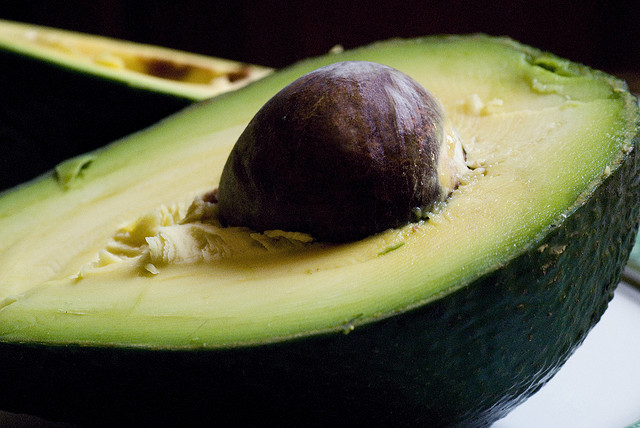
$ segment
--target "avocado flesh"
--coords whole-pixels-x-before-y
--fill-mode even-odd
[[[473,47],[474,42],[464,41],[420,44],[432,60],[419,65],[401,61],[404,51],[415,49],[416,43],[385,46],[343,54],[393,63],[435,93],[462,137],[469,159],[482,159],[486,175],[461,187],[443,210],[426,223],[384,233],[349,245],[329,247],[310,258],[303,251],[263,267],[259,260],[238,266],[195,264],[168,266],[151,281],[126,268],[77,282],[71,278],[103,248],[121,223],[164,204],[188,200],[215,187],[228,152],[251,115],[283,82],[336,58],[331,56],[302,64],[233,97],[204,103],[163,124],[98,152],[89,167],[77,179],[77,188],[66,192],[51,175],[28,188],[7,193],[2,200],[2,230],[9,231],[2,243],[2,298],[12,303],[2,309],[3,336],[17,340],[138,344],[153,346],[223,346],[230,343],[257,342],[296,334],[334,329],[355,318],[363,322],[446,294],[511,258],[536,239],[587,190],[628,150],[626,115],[623,98],[602,98],[613,93],[608,83],[588,76],[565,77],[531,64],[525,55],[499,43],[488,45],[493,61],[483,60],[481,72],[469,73],[479,58],[465,59],[459,45]],[[135,340],[114,327],[113,336],[101,327],[105,319],[119,319],[136,333],[135,319],[142,321],[159,313],[165,316],[173,334],[165,338],[166,323],[151,324]],[[29,327],[8,319],[33,312],[47,314],[52,307],[63,310],[49,314],[52,326],[60,325],[59,336],[44,323]],[[201,278],[214,270],[220,288]],[[190,333],[206,319],[207,329],[199,328],[196,342]],[[64,311],[88,314],[78,319],[61,315]],[[377,257],[385,248],[400,244],[401,248]],[[478,101],[489,104],[478,112]],[[243,287],[233,286],[242,279]]]
[[[326,369],[340,369],[338,357],[371,359],[367,345],[381,354],[380,371],[372,375],[372,397],[389,370],[407,385],[397,401],[410,401],[424,418],[494,420],[543,383],[584,336],[604,308],[619,276],[635,232],[638,213],[631,205],[639,190],[629,185],[637,171],[635,157],[637,106],[619,81],[507,40],[481,37],[453,37],[386,43],[302,62],[243,89],[191,107],[171,119],[93,153],[62,185],[52,173],[30,184],[4,193],[0,199],[0,307],[0,338],[10,352],[23,353],[33,348],[64,355],[65,349],[53,345],[78,345],[93,359],[118,353],[123,361],[153,360],[153,350],[168,350],[158,358],[174,365],[175,351],[211,351],[211,373],[221,375],[223,368],[243,369],[229,362],[266,358],[247,369],[278,366],[278,355],[294,357],[302,372],[314,372],[304,354],[321,367],[324,355],[331,360]],[[158,274],[142,274],[135,262],[119,262],[76,278],[82,267],[95,260],[119,228],[164,205],[187,204],[215,187],[230,149],[256,110],[282,87],[304,73],[328,63],[345,60],[369,60],[388,64],[414,77],[440,100],[470,159],[480,166],[428,220],[341,246],[312,243],[294,251],[272,252],[268,258],[228,258],[219,262],[158,265]],[[468,395],[453,389],[443,396],[457,398],[446,407],[434,396],[423,396],[416,388],[445,381],[416,374],[429,362],[411,355],[433,338],[443,346],[432,357],[457,350],[460,362],[471,367],[494,360],[505,363],[521,357],[509,355],[509,332],[517,328],[508,316],[540,309],[548,302],[556,316],[548,321],[562,330],[561,340],[531,327],[532,335],[519,337],[525,361],[539,350],[545,365],[516,364],[491,372],[497,379],[471,379],[473,368],[463,371]],[[483,349],[485,361],[466,360],[464,345],[496,329],[506,350]],[[570,258],[590,262],[602,253],[608,257],[595,278],[583,277]],[[401,360],[382,344],[399,331],[407,338]],[[594,302],[566,303],[567,293],[581,290]],[[361,373],[349,364],[334,376],[359,377]],[[616,228],[602,228],[603,216],[614,216]],[[467,323],[464,330],[446,330],[445,325],[460,326],[459,315]],[[542,323],[548,317],[543,315],[525,322]],[[438,409],[424,412],[431,399]],[[581,246],[585,244],[598,255],[592,256]],[[275,349],[255,346],[273,342]],[[415,392],[424,402],[411,401]],[[545,276],[563,267],[554,278]]]

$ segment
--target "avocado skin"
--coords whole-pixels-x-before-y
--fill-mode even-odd
[[[0,158],[0,191],[31,179],[49,170],[60,162],[76,155],[90,151],[148,126],[193,103],[189,98],[130,86],[125,83],[103,78],[5,50],[0,50],[0,69],[2,73],[2,102],[0,106],[0,139],[4,153]],[[19,84],[15,82],[28,82],[28,84]]]
[[[488,427],[537,390],[557,372],[603,314],[615,289],[636,236],[640,207],[635,202],[640,197],[638,139],[622,164],[561,223],[549,230],[540,240],[501,267],[442,298],[396,315],[358,326],[347,334],[341,332],[305,337],[268,344],[216,350],[172,350],[132,348],[0,343],[0,402],[4,409],[95,426],[149,424],[168,426],[176,424],[234,426],[261,426],[268,423],[289,426],[371,426]]]

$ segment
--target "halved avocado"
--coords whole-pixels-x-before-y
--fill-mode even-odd
[[[121,137],[148,126],[194,102],[239,88],[271,72],[269,68],[164,48],[29,24],[0,20],[0,63],[2,103],[0,107],[0,138],[4,152],[0,164],[0,189],[4,189],[36,176],[64,159],[99,147]]]
[[[510,40],[477,35],[397,40],[304,61],[237,91],[192,106],[172,118],[91,154],[62,164],[56,172],[0,196],[0,405],[5,409],[92,424],[200,422],[224,426],[274,424],[314,426],[488,426],[540,388],[555,373],[605,311],[634,241],[639,217],[637,103],[620,80]],[[208,195],[216,186],[230,150],[245,126],[262,105],[289,82],[323,65],[348,59],[384,63],[410,75],[437,97],[462,141],[472,173],[429,218],[349,243],[327,244],[295,231],[253,232],[245,228],[224,228],[215,223],[216,207]]]

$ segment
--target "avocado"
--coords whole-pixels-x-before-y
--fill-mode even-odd
[[[65,159],[102,146],[116,139],[148,126],[194,102],[238,88],[269,73],[269,68],[164,48],[30,24],[0,20],[0,71],[3,77],[0,87],[3,99],[0,109],[0,136],[4,154],[0,163],[0,190],[16,185],[48,170]]]
[[[86,424],[180,423],[259,426],[268,422],[288,426],[488,426],[530,396],[556,373],[604,312],[618,282],[636,236],[638,221],[638,105],[621,80],[508,39],[477,35],[394,40],[303,61],[233,92],[201,102],[155,125],[84,156],[66,161],[56,171],[0,195],[0,366],[0,408]],[[300,230],[260,230],[221,224],[215,191],[232,148],[256,113],[285,86],[316,69],[342,61],[368,61],[386,65],[410,76],[436,98],[461,141],[469,170],[448,198],[417,220],[346,243],[326,242]]]

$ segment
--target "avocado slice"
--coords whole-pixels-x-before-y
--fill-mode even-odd
[[[59,166],[57,171],[0,196],[0,368],[0,407],[83,423],[110,422],[172,423],[189,418],[198,422],[256,426],[266,422],[307,425],[488,426],[538,390],[561,366],[605,311],[635,239],[638,217],[638,105],[620,80],[508,39],[477,35],[395,40],[303,61],[232,93],[201,102],[152,127]],[[261,106],[292,80],[331,62],[367,60],[389,65],[411,76],[438,98],[462,142],[472,171],[448,199],[423,220],[352,242],[331,245],[294,231],[253,232],[245,227],[222,228],[215,222],[216,206],[210,197],[234,142]]]
[[[30,24],[0,20],[0,71],[3,77],[0,86],[4,100],[0,108],[0,136],[5,154],[0,162],[0,189],[11,187],[48,170],[64,159],[95,149],[116,139],[148,126],[194,102],[239,88],[271,72],[269,68],[165,48]]]

